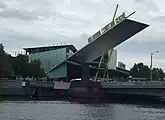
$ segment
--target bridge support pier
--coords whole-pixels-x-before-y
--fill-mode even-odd
[[[72,98],[80,99],[84,99],[92,101],[94,100],[98,100],[101,94],[100,87],[101,89],[100,83],[94,82],[90,80],[89,81],[90,75],[90,70],[89,65],[85,64],[82,65],[81,74],[81,81],[72,82],[71,89],[70,87],[69,93]]]
[[[82,66],[82,72],[81,79],[84,85],[87,86],[88,86],[89,82],[89,73],[90,75],[89,65],[85,64]]]

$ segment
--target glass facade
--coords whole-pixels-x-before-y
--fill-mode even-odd
[[[73,54],[69,52],[71,52],[71,50],[66,50],[69,48],[62,48],[60,49],[52,50],[48,51],[35,53],[31,54],[29,54],[29,60],[39,59],[41,62],[42,68],[43,68],[45,72],[47,72],[54,67],[61,63],[65,60],[66,60],[68,54]],[[64,65],[63,66],[58,68],[58,69],[53,70],[50,74],[50,77],[57,77],[55,76],[59,77],[61,76],[62,77],[67,77],[67,67],[68,66]]]
[[[67,64],[63,64],[61,65],[52,71],[48,73],[49,78],[67,78]]]
[[[73,53],[74,55],[74,52],[68,48],[67,49],[67,57],[66,55],[67,58],[71,56]]]

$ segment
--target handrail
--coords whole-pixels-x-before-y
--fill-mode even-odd
[[[129,84],[134,85],[164,85],[165,83],[165,81],[132,81],[128,82],[130,81],[124,82],[115,81],[107,80],[103,80],[102,79],[101,84],[108,84],[106,83],[113,85],[131,85]]]

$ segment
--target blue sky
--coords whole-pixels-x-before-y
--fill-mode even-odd
[[[116,48],[118,52],[118,61],[122,61],[126,64],[128,69],[136,62],[143,62],[149,65],[150,63],[150,53],[159,50],[160,52],[154,55],[153,64],[156,67],[160,67],[165,70],[165,16],[165,0],[126,0],[128,1],[120,0],[111,1],[109,0],[0,0],[0,37],[0,42],[4,44],[6,51],[12,54],[19,52],[25,47],[44,46],[62,44],[66,43],[69,44],[74,44],[78,49],[84,46],[87,42],[88,37],[107,24],[111,21],[116,4],[119,4],[119,7],[117,15],[119,15],[123,12],[128,14],[136,10],[136,13],[129,18],[131,19],[146,23],[151,26],[120,45]]]

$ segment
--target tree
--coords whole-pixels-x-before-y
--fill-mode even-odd
[[[41,67],[41,63],[40,60],[37,60],[29,61],[29,57],[26,55],[24,55],[20,54],[15,57],[13,57],[5,52],[4,49],[0,49],[0,76],[5,77],[15,76],[30,77],[35,77],[35,78],[44,76],[45,75],[44,71]]]
[[[14,58],[13,59],[13,66],[15,75],[26,77],[40,77],[44,76],[44,71],[41,67],[41,63],[40,60],[34,60],[29,62],[29,59],[27,55],[20,55],[22,54],[19,55]]]
[[[28,76],[38,78],[39,77],[43,77],[45,75],[44,71],[41,67],[41,63],[40,60],[35,60],[31,61],[31,62],[26,64],[26,67],[25,72],[26,70],[25,75]]]
[[[5,77],[12,76],[13,75],[13,71],[11,59],[11,56],[3,51],[0,51],[0,76]]]
[[[144,63],[140,63],[136,64],[136,62],[133,67],[130,69],[132,77],[136,77],[145,78],[150,78],[150,70],[148,66],[143,64]]]
[[[17,76],[21,76],[24,75],[24,74],[26,67],[25,68],[26,65],[29,61],[29,59],[27,55],[24,55],[21,54],[17,55],[18,56],[12,58],[12,66],[14,70],[14,74]]]
[[[160,68],[153,68],[152,75],[153,80],[163,80],[165,74],[164,73],[162,69]]]
[[[134,65],[130,70],[132,77],[146,78],[150,78],[150,68],[148,66],[143,64],[144,63],[140,63],[136,64],[136,62]],[[153,68],[152,73],[152,79],[155,80],[163,80],[163,79],[165,76],[165,74],[161,68]]]

